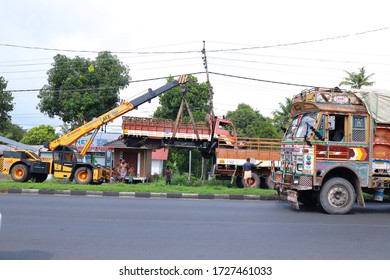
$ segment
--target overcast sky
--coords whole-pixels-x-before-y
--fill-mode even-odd
[[[163,85],[165,80],[138,82],[142,80],[182,74],[204,72],[195,75],[201,83],[206,81],[201,51],[205,40],[209,72],[217,73],[209,76],[213,87],[215,112],[220,115],[236,109],[238,103],[246,103],[267,116],[288,98],[311,86],[334,87],[347,76],[344,70],[355,72],[364,66],[368,74],[374,73],[375,88],[390,88],[390,23],[386,1],[341,1],[315,1],[291,0],[253,1],[246,0],[234,1],[197,0],[193,1],[155,0],[127,1],[69,0],[65,1],[31,0],[2,0],[0,23],[0,73],[8,82],[8,90],[18,90],[13,92],[15,108],[12,114],[12,121],[27,129],[42,124],[50,124],[58,128],[62,121],[49,119],[36,109],[38,90],[47,83],[47,71],[51,66],[54,56],[59,53],[72,57],[77,55],[94,59],[98,51],[109,50],[128,66],[133,81],[121,94],[121,99],[131,99],[150,88],[154,89]],[[144,104],[130,115],[150,117],[158,104],[157,100],[149,104]],[[121,123],[117,121],[110,128],[118,130]]]

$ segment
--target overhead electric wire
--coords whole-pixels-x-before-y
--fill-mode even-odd
[[[317,39],[308,40],[286,43],[282,43],[270,45],[260,46],[255,46],[235,48],[221,49],[208,50],[208,52],[221,52],[236,51],[245,50],[260,49],[280,47],[298,45],[339,39],[346,38],[354,36],[358,36],[390,29],[390,25],[386,27],[348,34],[336,36]],[[103,51],[91,50],[75,50],[69,49],[53,48],[34,46],[21,45],[4,43],[0,43],[0,46],[5,47],[19,48],[28,49],[48,51],[68,52],[79,53],[98,53]],[[198,53],[202,50],[186,50],[184,51],[110,51],[111,53],[118,54],[140,54],[138,55],[147,54],[171,54],[194,53]]]

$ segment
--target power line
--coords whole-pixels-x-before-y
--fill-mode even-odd
[[[286,43],[281,43],[272,45],[260,46],[244,47],[236,48],[222,49],[208,50],[208,52],[221,52],[236,51],[258,49],[280,47],[298,45],[326,41],[339,39],[363,35],[370,33],[378,32],[390,29],[390,26],[381,28],[375,29],[359,32],[337,36],[302,41]],[[79,50],[67,49],[53,48],[33,46],[21,45],[14,44],[0,43],[0,46],[7,47],[17,48],[38,50],[51,51],[63,52],[84,53],[98,53],[103,51],[91,50]],[[173,54],[194,53],[198,53],[202,51],[196,50],[186,50],[184,51],[110,51],[111,53],[120,54],[136,54],[140,55],[147,54]]]
[[[225,49],[213,50],[208,51],[210,52],[218,52],[237,51],[244,50],[261,49],[270,48],[281,47],[297,45],[326,41],[340,39],[355,36],[363,35],[365,34],[377,32],[385,30],[390,29],[390,26],[386,27],[365,31],[359,32],[343,35],[318,39],[300,41],[296,42],[287,43],[283,43],[271,45],[261,46],[244,47],[238,48]]]
[[[316,87],[312,85],[309,85],[300,84],[285,82],[254,78],[235,75],[215,72],[209,72],[209,74],[217,75],[222,76],[234,78],[254,81],[270,83],[277,84],[293,86],[306,87]],[[152,78],[133,81],[129,82],[131,83],[142,82],[159,80],[166,79],[172,77],[177,77],[181,75],[172,75],[174,76],[169,76]],[[102,87],[98,88],[82,88],[67,90],[65,91],[69,91],[90,90],[112,89],[114,87]],[[11,89],[6,91],[15,92],[34,92],[42,90],[40,89],[17,89],[13,90]],[[194,75],[205,74],[205,72],[195,72],[191,73],[188,73],[188,75]],[[55,91],[59,91],[61,90],[57,90]]]
[[[211,74],[223,76],[228,77],[241,79],[248,80],[263,82],[271,83],[276,84],[287,85],[291,86],[308,87],[316,87],[312,85],[308,85],[292,83],[276,81],[260,79],[247,77],[234,75],[221,73],[213,72],[208,72]]]

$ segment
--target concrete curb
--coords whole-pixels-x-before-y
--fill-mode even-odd
[[[54,190],[32,189],[27,189],[11,188],[7,190],[2,190],[1,193],[15,194],[28,195],[50,195],[73,196],[100,197],[134,198],[175,199],[200,199],[213,200],[211,199],[220,200],[247,200],[262,201],[279,200],[278,194],[270,195],[248,195],[226,194],[207,194],[185,193],[161,193],[139,192],[115,192],[93,191],[85,191],[63,190]]]

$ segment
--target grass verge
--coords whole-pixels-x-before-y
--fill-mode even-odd
[[[276,193],[274,190],[257,188],[239,188],[227,185],[219,184],[212,182],[212,181],[202,185],[193,186],[189,184],[174,184],[166,186],[164,181],[159,181],[151,183],[123,184],[125,183],[110,183],[98,185],[81,185],[59,180],[48,180],[42,183],[29,182],[23,183],[19,183],[9,180],[0,182],[0,190],[5,190],[13,188],[26,189],[62,190],[72,190],[114,192],[140,192],[163,193],[185,193],[208,194],[231,194],[254,195],[273,195]]]

